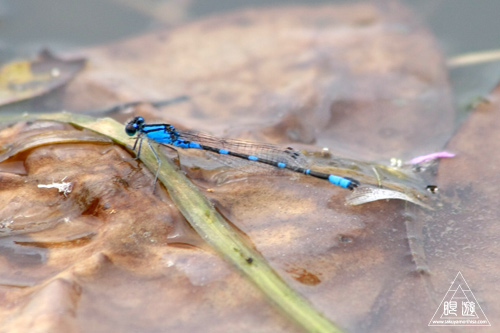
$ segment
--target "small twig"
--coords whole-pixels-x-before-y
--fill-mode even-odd
[[[500,50],[491,50],[489,51],[477,52],[465,54],[453,57],[449,59],[447,63],[449,67],[456,67],[474,65],[483,63],[488,62],[496,61],[500,61]]]

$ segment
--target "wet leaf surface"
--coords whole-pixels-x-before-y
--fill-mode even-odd
[[[435,223],[426,224],[426,246],[427,259],[432,270],[434,287],[439,290],[446,290],[451,282],[450,278],[460,271],[468,283],[484,313],[492,325],[490,331],[494,331],[494,321],[500,314],[500,304],[498,300],[500,271],[498,265],[500,249],[499,244],[500,230],[499,226],[500,212],[498,205],[499,200],[498,179],[499,152],[500,137],[498,129],[500,125],[500,85],[488,96],[488,100],[477,107],[446,148],[458,154],[456,158],[442,162],[439,168],[438,183],[443,190],[442,197],[443,208],[433,216]]]
[[[64,85],[75,76],[78,72],[82,70],[85,64],[85,60],[80,58],[69,60],[64,60],[54,56],[51,52],[44,50],[39,54],[38,59],[31,61],[16,61],[3,65],[0,69],[0,106],[40,96]]]
[[[58,144],[34,149],[23,161],[28,174],[24,177],[3,175],[2,184],[8,190],[2,191],[2,250],[4,254],[1,275],[4,294],[17,300],[17,311],[4,311],[2,321],[4,327],[30,331],[37,327],[46,327],[51,331],[66,331],[67,327],[95,327],[94,331],[104,327],[117,329],[113,320],[122,321],[124,312],[136,318],[141,312],[150,314],[134,320],[136,329],[144,331],[179,326],[196,328],[199,323],[190,323],[179,314],[168,324],[159,319],[185,301],[191,306],[179,308],[189,318],[196,315],[207,324],[211,318],[219,318],[225,310],[219,306],[206,305],[208,311],[198,314],[198,303],[187,299],[200,297],[209,302],[219,302],[225,298],[237,303],[239,297],[230,297],[237,291],[225,285],[232,281],[235,288],[246,283],[209,249],[188,226],[167,199],[152,195],[150,174],[124,161],[128,156],[115,147],[86,144]],[[64,179],[73,183],[73,189],[68,198],[54,189],[38,188],[36,184],[45,184]],[[254,288],[247,287],[250,292],[241,294],[242,302],[251,308],[265,303]],[[212,282],[227,291],[213,294],[209,286]],[[74,307],[84,316],[79,320],[68,313],[75,313],[70,307]],[[108,311],[108,320],[101,322],[104,309]],[[31,321],[23,320],[24,315],[38,319]],[[124,321],[123,330],[129,329],[130,322]],[[283,321],[278,315],[273,321]],[[22,128],[25,134],[30,128]],[[273,311],[270,305],[266,311]]]
[[[398,158],[404,159],[440,150],[452,133],[454,116],[443,61],[431,35],[404,9],[398,6],[376,6],[361,4],[357,5],[313,7],[281,7],[265,10],[251,10],[209,18],[172,30],[163,31],[87,52],[90,67],[70,84],[63,102],[63,109],[96,109],[134,100],[159,100],[187,94],[192,101],[162,111],[145,114],[167,122],[231,137],[250,138],[257,141],[280,143],[310,144],[329,147],[333,152],[364,160]]]
[[[89,110],[137,100],[163,100],[169,96],[189,95],[190,101],[158,110],[145,104],[134,109],[134,114],[220,135],[252,139],[319,151],[318,146],[330,146],[332,153],[367,160],[407,159],[422,154],[441,150],[453,131],[453,115],[445,71],[431,36],[403,7],[348,6],[300,7],[247,11],[210,18],[171,30],[88,51],[90,66],[69,85],[63,101],[64,108]],[[287,332],[300,330],[263,296],[261,292],[206,244],[191,228],[162,187],[151,192],[152,173],[117,144],[96,144],[87,132],[58,124],[19,123],[0,132],[6,159],[3,163],[0,218],[0,295],[4,301],[0,311],[1,329],[24,331],[37,329],[56,332],[84,331],[237,331]],[[463,202],[453,191],[462,195],[474,185],[463,185],[470,174],[450,165],[468,165],[457,158],[440,164],[438,184],[442,190],[441,199],[429,197],[435,212],[400,200],[380,201],[354,206],[345,204],[349,192],[312,177],[266,168],[230,167],[201,152],[173,152],[161,148],[161,152],[182,164],[182,171],[209,197],[216,210],[251,242],[283,279],[326,317],[349,331],[418,331],[426,328],[457,269],[477,288],[491,287],[496,279],[485,274],[481,285],[477,266],[466,271],[461,253],[471,247],[458,231],[455,237],[463,245],[448,250],[446,219],[468,224],[475,214],[458,221]],[[328,154],[310,159],[325,170],[338,170],[338,160]],[[377,185],[374,164],[359,165],[360,180]],[[397,175],[388,168],[382,173],[382,181],[398,187]],[[400,181],[420,193],[431,180]],[[37,187],[71,181],[72,193],[60,193],[57,188]],[[488,248],[491,256],[484,267],[494,267],[494,247],[477,246],[475,250]],[[483,295],[482,299],[494,317],[496,301]],[[488,213],[487,194],[495,190],[486,190],[482,204]],[[449,149],[460,155],[462,141]],[[490,225],[490,245],[494,243],[494,225]],[[482,154],[492,159],[494,147]],[[117,115],[122,120],[130,115]]]

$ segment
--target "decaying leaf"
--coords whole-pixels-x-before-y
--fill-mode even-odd
[[[3,105],[28,99],[42,95],[64,85],[76,75],[85,66],[85,60],[80,58],[69,60],[64,60],[56,57],[46,49],[39,54],[38,59],[31,61],[24,60],[12,62],[4,65],[0,69],[0,106]]]
[[[453,130],[453,113],[445,71],[431,35],[402,7],[359,4],[342,6],[290,7],[246,11],[209,18],[173,29],[85,52],[90,66],[68,85],[63,103],[67,109],[97,109],[131,101],[163,100],[170,96],[188,95],[191,101],[161,109],[142,107],[134,111],[154,121],[162,121],[215,134],[275,143],[287,143],[306,150],[328,145],[333,154],[385,162],[391,157],[405,159],[441,149]],[[60,135],[73,129],[48,126],[40,134],[35,123],[18,124],[0,133],[3,144],[11,144],[5,163],[23,167],[23,172],[1,172],[0,211],[0,272],[1,294],[0,321],[4,330],[32,331],[36,326],[55,333],[73,330],[100,331],[249,331],[288,332],[301,330],[265,298],[262,292],[230,266],[194,232],[161,186],[151,191],[153,174],[118,145],[63,141]],[[439,266],[424,222],[433,223],[434,213],[403,201],[377,201],[358,206],[345,205],[348,191],[305,175],[267,169],[229,168],[202,152],[176,154],[162,148],[158,151],[181,163],[181,169],[206,196],[225,220],[239,230],[291,288],[304,297],[327,319],[350,331],[412,331],[426,328],[441,295],[432,278]],[[369,162],[355,169],[362,181],[377,185],[377,179],[392,189],[414,188],[418,195],[427,183],[398,183],[396,171],[391,178],[368,173]],[[322,168],[339,169],[338,160],[328,155],[310,158]],[[64,182],[72,183],[71,193],[40,185]],[[75,138],[87,136],[75,128]],[[244,261],[251,266],[255,259],[247,256]]]
[[[388,160],[393,157],[404,159],[440,150],[454,131],[454,116],[443,59],[430,33],[413,18],[409,12],[392,2],[392,6],[378,6],[363,4],[331,6],[278,7],[274,9],[250,10],[208,18],[170,31],[157,32],[110,46],[96,48],[85,53],[89,60],[89,68],[68,86],[63,105],[68,110],[97,109],[123,102],[142,100],[160,100],[175,96],[188,95],[192,102],[142,115],[191,128],[206,131],[214,134],[277,143],[313,144],[329,148],[334,153],[362,160]]]

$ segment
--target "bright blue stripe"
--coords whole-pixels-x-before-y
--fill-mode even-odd
[[[328,179],[331,183],[339,186],[344,188],[348,188],[348,187],[351,182],[351,181],[345,178],[333,175],[329,175]]]
[[[257,161],[260,159],[258,157],[251,155],[250,156],[249,154],[248,159],[253,161]]]
[[[194,142],[190,142],[189,147],[189,148],[202,149],[201,145],[198,143]]]
[[[190,148],[188,143],[184,142],[178,142],[173,144],[176,146],[182,148]]]
[[[230,152],[228,150],[224,149],[220,149],[219,152],[219,154],[227,154]]]
[[[161,132],[164,134],[163,130],[165,127],[166,126],[160,124],[158,125],[145,125],[144,124],[143,131],[147,132],[151,132],[147,134],[149,135],[155,132]]]
[[[310,169],[306,169],[304,173],[307,175],[310,173]]]
[[[155,141],[160,142],[158,143],[174,144],[169,134],[167,134],[162,131],[159,131],[155,132],[151,132],[146,134],[148,138],[152,139]]]
[[[278,161],[277,166],[281,168],[285,168],[286,166],[286,164],[281,162],[279,162]]]

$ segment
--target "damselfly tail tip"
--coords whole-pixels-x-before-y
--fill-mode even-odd
[[[349,185],[347,187],[348,189],[353,190],[359,186],[360,184],[361,183],[357,180],[349,177],[344,177],[350,181]]]

